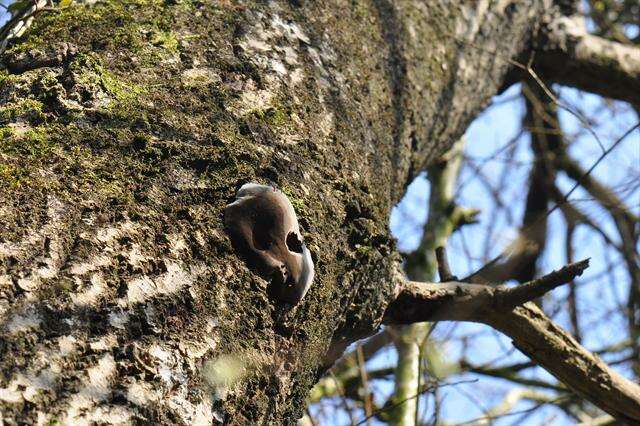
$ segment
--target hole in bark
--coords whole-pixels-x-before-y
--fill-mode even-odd
[[[302,243],[295,232],[290,232],[287,236],[286,242],[287,246],[290,251],[302,254]]]

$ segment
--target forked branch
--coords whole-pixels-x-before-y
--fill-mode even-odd
[[[600,358],[583,347],[567,332],[553,322],[536,306],[530,302],[556,287],[569,282],[588,267],[588,259],[566,266],[543,277],[515,287],[496,285],[473,284],[464,282],[424,283],[400,280],[398,297],[390,304],[385,314],[384,324],[406,324],[425,321],[468,321],[486,324],[510,337],[517,348],[577,393],[617,419],[634,424],[640,424],[640,386],[626,379],[607,366]]]

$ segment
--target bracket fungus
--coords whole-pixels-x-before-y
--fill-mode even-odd
[[[235,201],[227,205],[224,212],[225,231],[229,236],[234,249],[252,270],[262,276],[271,280],[271,292],[274,298],[280,301],[296,304],[304,297],[314,278],[314,265],[309,251],[304,244],[299,228],[297,217],[291,202],[283,193],[271,186],[252,183],[246,183],[238,190]]]

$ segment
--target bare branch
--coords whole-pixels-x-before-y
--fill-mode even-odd
[[[632,424],[638,424],[640,420],[640,385],[624,378],[604,363],[601,359],[584,348],[568,333],[551,321],[542,311],[532,304],[526,304],[505,315],[491,315],[485,322],[513,339],[514,345],[533,360],[577,393],[617,419],[627,421]]]
[[[31,24],[34,16],[40,12],[47,10],[58,10],[54,8],[46,7],[48,1],[44,0],[35,0],[31,3],[26,3],[23,7],[19,8],[12,12],[12,16],[0,29],[0,53],[4,52],[10,39],[20,37],[28,28]]]
[[[578,394],[616,418],[636,424],[640,423],[640,386],[624,378],[606,365],[601,359],[584,348],[568,333],[554,323],[534,304],[527,303],[510,310],[506,308],[515,302],[544,293],[543,289],[553,288],[572,279],[586,268],[586,260],[569,266],[540,279],[520,286],[526,290],[457,282],[441,283],[421,283],[406,281],[399,283],[400,291],[396,300],[389,305],[383,321],[388,324],[404,324],[423,321],[448,320],[477,322],[487,324],[513,339],[513,344],[536,363],[548,371]]]
[[[449,266],[448,261],[446,250],[445,246],[441,246],[436,248],[435,252],[437,261],[439,277],[442,282],[458,280],[456,279],[458,278],[453,275]]]
[[[385,314],[386,323],[407,324],[423,321],[448,320],[469,321],[479,321],[478,317],[484,314],[490,314],[498,312],[506,312],[518,306],[540,297],[549,291],[570,281],[581,274],[588,267],[589,259],[565,266],[538,279],[513,287],[496,284],[475,284],[453,281],[442,283],[427,283],[408,281],[402,283],[400,294],[389,307]]]
[[[362,388],[364,393],[363,398],[364,399],[365,415],[369,418],[372,414],[373,410],[372,399],[373,397],[369,389],[368,379],[367,372],[365,366],[365,359],[362,350],[359,345],[356,350],[357,360],[358,369],[362,384]]]
[[[498,291],[496,295],[497,302],[499,307],[505,309],[510,309],[540,297],[558,286],[568,283],[573,280],[576,276],[580,276],[584,270],[588,268],[589,264],[589,258],[581,261],[568,265],[556,271],[554,271],[538,279],[513,287],[504,289],[503,291]]]
[[[546,40],[542,41],[546,49],[538,52],[533,66],[545,78],[563,84],[572,86],[610,98],[626,101],[636,106],[640,106],[640,48],[610,41],[588,33],[585,27],[569,17],[558,17],[547,26]]]

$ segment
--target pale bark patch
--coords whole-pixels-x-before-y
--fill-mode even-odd
[[[33,252],[37,252],[40,247],[45,246],[46,255],[40,257],[33,265],[43,265],[25,273],[17,279],[17,284],[23,291],[33,292],[39,288],[42,280],[54,278],[57,276],[65,257],[61,230],[66,227],[65,220],[68,210],[67,206],[54,196],[49,196],[47,200],[47,218],[45,224],[36,230],[30,230],[20,242],[8,242],[0,243],[0,257],[14,257],[19,258],[27,256]]]
[[[42,322],[42,318],[40,316],[32,306],[28,306],[23,309],[21,313],[16,314],[8,321],[6,328],[9,334],[14,335],[21,332],[27,331],[34,328],[38,328]]]
[[[96,273],[91,276],[90,283],[91,285],[85,290],[78,294],[72,294],[71,297],[72,300],[75,305],[84,306],[94,305],[99,299],[106,291],[108,289],[105,281],[101,273]]]
[[[160,294],[173,294],[188,286],[192,285],[194,281],[194,277],[190,272],[185,270],[180,264],[172,261],[166,261],[167,272],[154,279],[145,275],[140,278],[137,278],[129,282],[126,301],[119,301],[120,305],[140,303]]]
[[[84,382],[84,385],[79,392],[71,396],[69,403],[69,407],[66,413],[66,419],[71,422],[81,420],[85,410],[106,399],[111,390],[110,385],[110,381],[116,370],[116,365],[113,357],[110,353],[102,357],[98,362],[98,364],[92,367],[87,370],[88,380]]]

